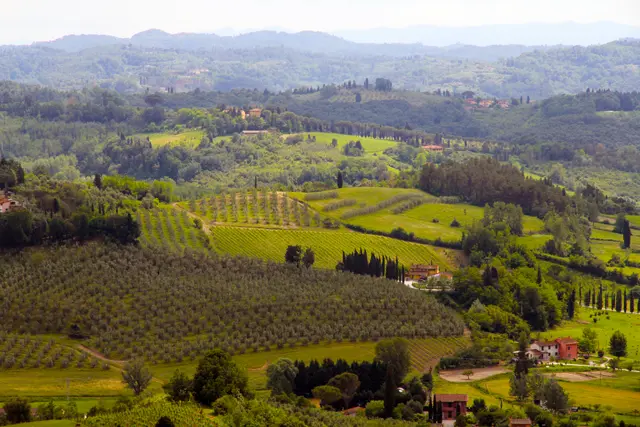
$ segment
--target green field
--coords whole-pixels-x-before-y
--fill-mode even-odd
[[[581,382],[570,382],[562,379],[558,379],[564,389],[568,394],[571,402],[577,406],[589,406],[598,405],[611,407],[614,413],[631,414],[635,412],[637,408],[637,403],[640,398],[640,393],[637,386],[635,391],[622,388],[621,386],[632,381],[636,386],[640,381],[640,374],[630,374],[622,372],[618,372],[615,379],[610,379],[606,381],[597,380]],[[509,379],[506,375],[501,377],[481,382],[480,388],[486,388],[493,396],[499,396],[507,400],[514,400],[509,394]]]
[[[578,339],[582,334],[582,330],[586,327],[592,327],[598,334],[599,347],[608,353],[608,346],[609,340],[614,331],[620,330],[627,337],[628,343],[628,359],[640,361],[640,315],[627,313],[619,313],[607,310],[606,315],[600,316],[595,324],[590,316],[596,311],[588,308],[581,307],[579,313],[578,318],[573,321],[567,321],[563,322],[562,326],[551,331],[546,332],[540,335],[545,338],[555,338],[563,336],[570,336]]]
[[[197,146],[205,135],[205,132],[201,130],[191,130],[175,134],[171,133],[158,133],[140,134],[134,135],[134,138],[143,139],[149,139],[154,147],[157,147],[167,145],[187,145],[191,147]]]
[[[370,360],[374,359],[376,342],[347,342],[335,343],[316,345],[312,345],[305,347],[288,348],[266,352],[251,353],[233,356],[234,360],[247,369],[251,386],[258,391],[266,391],[266,367],[280,358],[286,358],[308,362],[315,359],[321,361],[327,357],[334,360],[343,359],[348,362]],[[410,352],[413,372],[423,373],[434,365],[441,357],[455,353],[457,350],[469,346],[470,340],[466,337],[451,337],[447,338],[431,338],[410,340]],[[167,382],[177,369],[191,375],[195,372],[197,363],[186,363],[181,364],[169,364],[155,366],[151,368],[155,377]]]
[[[306,137],[309,135],[316,138],[317,143],[331,144],[334,138],[338,141],[338,146],[340,149],[351,141],[360,141],[366,154],[382,153],[387,149],[397,146],[397,142],[392,140],[371,138],[367,137],[362,137],[355,135],[347,135],[332,133],[327,133],[314,132],[310,133],[306,133],[300,134]]]
[[[307,202],[311,207],[327,216],[337,219],[341,219],[347,223],[378,231],[389,232],[396,228],[402,228],[420,238],[434,240],[439,238],[444,241],[457,241],[461,239],[464,227],[482,219],[484,215],[484,208],[463,204],[457,204],[439,203],[440,199],[418,190],[387,188],[371,188],[360,187],[338,189],[339,199],[312,201]],[[355,209],[374,206],[391,198],[412,195],[423,198],[423,204],[400,213],[394,213],[393,210],[407,201],[401,201],[373,212],[344,219],[342,217]],[[536,217],[524,216],[523,223],[525,233],[537,232],[543,229],[543,222]],[[337,200],[356,200],[356,205],[342,208],[329,212],[323,212],[323,208]],[[292,197],[305,201],[305,195],[301,193],[291,193]],[[454,218],[461,226],[457,228],[451,227]]]
[[[303,229],[274,229],[239,227],[217,226],[212,231],[215,249],[221,253],[251,257],[280,262],[284,262],[284,255],[288,245],[299,245],[312,248],[316,256],[315,267],[334,269],[337,263],[341,261],[343,252],[351,252],[357,249],[366,249],[369,253],[373,252],[380,255],[399,258],[400,263],[408,267],[413,264],[438,263],[443,271],[452,271],[452,266],[446,257],[444,250],[430,246],[407,242],[380,236],[362,234],[349,231],[337,230]]]
[[[33,397],[53,397],[60,396],[85,397],[118,396],[124,392],[119,371],[113,368],[106,371],[99,368],[94,369],[86,368],[71,368],[62,370],[41,368],[39,369],[16,369],[0,371],[0,399],[14,396]]]

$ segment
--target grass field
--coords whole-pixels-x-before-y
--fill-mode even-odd
[[[154,147],[169,145],[180,145],[184,144],[193,147],[197,146],[201,141],[205,134],[203,130],[192,130],[176,134],[168,133],[159,133],[139,134],[134,136],[134,138],[143,139],[149,139]]]
[[[405,203],[401,201],[373,212],[342,220],[347,223],[378,231],[389,232],[396,228],[402,228],[409,232],[414,233],[417,237],[434,240],[439,238],[445,241],[459,241],[465,226],[482,219],[484,215],[484,208],[463,204],[454,204],[438,203],[438,198],[417,190],[386,188],[371,188],[359,187],[357,188],[345,188],[337,190],[339,195],[338,200],[356,200],[356,205],[342,208],[331,212],[323,212],[327,216],[339,219],[352,210],[364,207],[371,207],[394,197],[415,195],[424,198],[424,203],[400,213],[394,213],[394,209]],[[523,223],[525,233],[536,232],[543,230],[543,222],[536,217],[524,216]],[[308,201],[312,208],[321,212],[325,206],[337,200]],[[304,193],[291,193],[292,197],[304,200]],[[462,226],[458,228],[450,227],[454,219]]]
[[[327,357],[334,360],[343,359],[348,362],[370,360],[374,359],[376,342],[347,342],[335,343],[282,349],[268,352],[250,353],[233,357],[236,362],[247,369],[251,386],[258,391],[266,391],[266,369],[268,365],[283,357],[293,360],[302,360],[306,362],[314,359],[321,361]],[[471,341],[466,337],[452,337],[448,338],[431,338],[410,340],[410,352],[413,371],[420,373],[425,371],[436,363],[441,357],[453,354],[459,349],[469,346]],[[189,363],[185,364],[169,364],[150,367],[156,378],[166,381],[172,376],[176,368],[190,375],[194,373],[197,363]]]
[[[608,379],[608,382],[598,380],[583,382],[571,382],[559,379],[560,384],[568,394],[571,402],[580,406],[589,406],[598,405],[611,407],[612,411],[615,413],[632,414],[637,408],[637,403],[640,398],[639,386],[635,391],[628,389],[624,389],[618,385],[631,382],[638,384],[640,381],[640,374],[630,374],[618,372],[615,379]],[[478,387],[485,389],[494,396],[499,396],[506,400],[514,400],[509,394],[509,380],[508,376],[501,376],[501,377],[480,382]]]
[[[316,142],[328,144],[331,144],[334,138],[338,141],[338,147],[341,149],[351,141],[360,141],[366,154],[382,153],[387,149],[397,146],[397,142],[392,140],[380,139],[364,137],[360,137],[355,135],[345,135],[333,133],[327,133],[314,132],[308,133],[301,134],[306,137],[309,135],[316,138]]]
[[[431,246],[407,242],[380,236],[369,235],[340,230],[300,229],[273,229],[218,226],[212,230],[215,249],[221,253],[246,256],[280,262],[284,262],[284,255],[288,245],[299,245],[313,248],[316,258],[315,267],[333,269],[342,258],[342,251],[349,252],[358,249],[366,249],[369,253],[373,252],[381,256],[398,257],[400,262],[408,268],[413,264],[438,263],[443,271],[451,271],[452,267],[447,259],[445,250]]]
[[[607,311],[608,319],[604,316],[599,316],[599,319],[595,324],[589,316],[596,311],[588,308],[581,307],[577,320],[563,322],[562,326],[553,330],[540,334],[544,338],[555,338],[563,336],[570,336],[576,338],[582,337],[582,330],[586,327],[590,327],[598,333],[599,348],[608,353],[608,346],[610,337],[615,331],[619,330],[626,336],[628,343],[628,359],[636,360],[640,360],[640,315],[636,314],[627,314]]]
[[[84,368],[85,369],[71,368],[65,370],[41,368],[42,369],[26,369],[4,370],[0,371],[0,399],[13,396],[34,397],[52,397],[61,396],[84,397],[94,396],[98,397],[105,396],[117,396],[124,392],[119,371],[112,369],[105,371],[98,368],[94,369]]]

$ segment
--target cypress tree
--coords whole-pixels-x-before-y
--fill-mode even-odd
[[[621,312],[622,310],[622,291],[620,290],[618,290],[616,296],[616,310],[617,312]]]
[[[597,308],[600,310],[602,310],[603,306],[603,293],[602,284],[600,284],[599,293],[598,291]]]
[[[538,264],[537,275],[537,284],[541,284],[542,282],[542,275],[540,266]]]
[[[591,293],[592,297],[591,306],[595,308],[596,306],[596,295],[595,288]]]
[[[634,313],[635,309],[635,302],[633,292],[630,292],[629,299],[629,309],[630,313]]]
[[[337,184],[338,188],[343,188],[343,176],[342,172],[339,172],[337,176]]]
[[[623,301],[623,309],[624,313],[627,313],[627,293],[625,288],[624,292]]]
[[[631,247],[631,237],[632,235],[629,221],[625,219],[624,221],[623,228],[623,249],[627,249]]]
[[[396,386],[394,382],[394,377],[392,365],[388,365],[385,379],[384,398],[384,414],[386,418],[391,418],[393,414],[393,410],[395,407],[395,400]]]
[[[573,319],[574,318],[575,310],[575,301],[576,295],[575,290],[573,290],[568,299],[567,308],[567,312],[569,319]]]
[[[590,302],[591,298],[590,294],[590,290],[587,290],[585,294],[584,302],[583,300],[585,306],[590,306]]]

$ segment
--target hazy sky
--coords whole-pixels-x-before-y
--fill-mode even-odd
[[[582,22],[610,21],[640,26],[640,0],[634,0],[371,0],[193,0],[0,0],[0,44],[51,40],[67,34],[107,34],[126,37],[147,29],[156,28],[171,32],[213,32],[219,28],[254,29],[275,27],[292,30],[313,30],[326,31],[382,27],[402,27],[414,25],[465,26],[489,24],[569,21]]]

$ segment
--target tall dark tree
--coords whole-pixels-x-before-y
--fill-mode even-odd
[[[393,410],[395,407],[395,397],[397,386],[395,383],[395,377],[393,365],[389,364],[387,366],[387,373],[385,377],[384,398],[384,412],[385,418],[391,418],[393,414]]]
[[[622,291],[620,290],[618,290],[616,294],[616,301],[615,308],[617,312],[621,312],[622,310],[622,304],[623,300],[622,295]]]
[[[575,310],[576,294],[575,290],[573,290],[570,295],[567,301],[567,314],[569,319],[573,319],[575,314]]]
[[[285,253],[285,262],[290,264],[294,264],[299,267],[302,260],[303,254],[303,250],[301,246],[297,245],[289,245]]]
[[[629,220],[625,219],[624,221],[623,228],[623,249],[627,249],[631,247],[631,238],[632,234]]]
[[[337,185],[339,189],[343,188],[343,175],[341,171],[339,171],[337,177]]]
[[[95,174],[94,179],[94,185],[97,189],[101,190],[103,187],[101,174]]]

